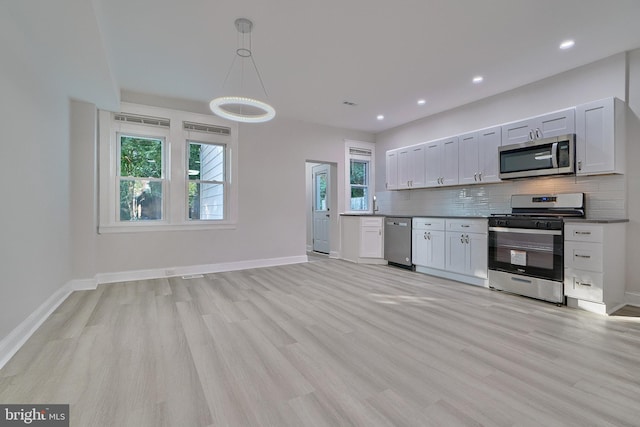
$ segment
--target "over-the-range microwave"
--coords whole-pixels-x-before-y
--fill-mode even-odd
[[[500,179],[508,179],[566,174],[571,174],[575,172],[575,134],[569,134],[560,136],[541,139],[518,144],[507,145],[499,147],[499,153]]]

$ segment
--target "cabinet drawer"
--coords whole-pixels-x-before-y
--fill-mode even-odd
[[[453,220],[446,220],[446,230],[449,231],[461,232],[470,233],[487,233],[488,231],[487,221],[482,219],[476,220],[460,220],[457,219]]]
[[[565,226],[565,240],[571,241],[592,242],[603,242],[603,227],[596,225],[586,225],[566,223]]]
[[[370,226],[375,227],[381,227],[383,223],[383,218],[381,217],[367,218],[361,217],[360,220],[360,225],[364,227]]]
[[[423,230],[427,230],[444,231],[445,229],[445,220],[442,218],[417,218],[413,217],[413,229]]]
[[[581,271],[570,268],[565,268],[564,289],[564,294],[569,297],[595,302],[603,303],[603,277],[602,273],[595,272]]]
[[[569,242],[565,242],[564,253],[564,263],[565,267],[596,272],[603,272],[603,252],[602,245],[597,243]]]

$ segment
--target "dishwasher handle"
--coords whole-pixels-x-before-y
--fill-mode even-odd
[[[398,222],[392,221],[394,222],[386,222],[386,225],[397,226],[407,227],[408,226],[408,222]]]

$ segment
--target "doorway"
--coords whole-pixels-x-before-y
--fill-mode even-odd
[[[331,208],[330,203],[330,169],[328,164],[321,164],[312,167],[312,180],[313,188],[312,192],[313,200],[313,251],[328,254],[330,251],[330,212]]]
[[[306,162],[307,199],[307,251],[330,255],[332,253],[331,248],[331,236],[335,232],[333,223],[336,218],[337,208],[336,209],[335,182],[336,165],[327,163],[313,162]]]

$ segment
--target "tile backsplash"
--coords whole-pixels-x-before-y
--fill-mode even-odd
[[[605,175],[607,176],[534,178],[481,185],[376,192],[379,213],[389,215],[434,216],[487,216],[494,213],[501,214],[510,212],[510,198],[512,194],[567,193],[585,192],[586,218],[595,218],[620,219],[627,218],[626,189],[626,181],[624,175]]]

